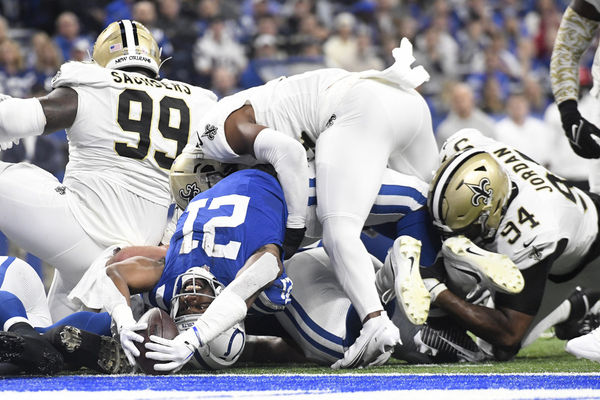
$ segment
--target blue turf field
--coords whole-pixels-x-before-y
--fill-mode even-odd
[[[290,391],[322,391],[338,393],[382,391],[421,390],[467,390],[490,389],[528,390],[537,389],[555,390],[564,389],[600,389],[600,375],[592,374],[458,374],[454,375],[374,374],[345,374],[343,375],[183,375],[154,377],[141,375],[117,376],[66,376],[50,378],[10,378],[0,379],[0,391],[32,392],[39,391],[82,391],[86,392],[107,391],[137,391],[141,390],[181,392],[196,391],[200,388],[205,391],[250,391],[254,392],[283,390]]]

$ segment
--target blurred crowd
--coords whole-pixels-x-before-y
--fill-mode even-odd
[[[459,128],[471,126],[523,149],[538,161],[552,167],[549,150],[560,145],[560,124],[555,144],[545,132],[553,130],[558,122],[552,103],[548,69],[553,43],[567,0],[250,0],[3,0],[0,6],[0,92],[17,97],[39,96],[49,92],[51,79],[64,61],[89,59],[95,37],[112,21],[125,18],[138,20],[150,29],[162,48],[162,77],[189,82],[212,90],[220,97],[263,83],[273,78],[325,67],[338,67],[353,71],[387,68],[393,62],[392,51],[404,36],[412,41],[417,62],[429,71],[432,79],[420,88],[432,111],[434,128],[439,143]],[[31,138],[0,155],[6,161],[28,160],[60,176],[67,160],[65,132],[43,137]],[[589,71],[595,45],[582,63],[581,82],[584,87],[592,83]],[[579,180],[582,174],[569,167],[570,179]]]

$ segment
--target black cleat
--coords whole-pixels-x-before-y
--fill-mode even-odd
[[[0,363],[7,363],[15,365],[22,372],[39,375],[54,375],[63,369],[64,362],[61,354],[49,343],[40,335],[36,336],[23,335],[12,332],[0,331]]]
[[[559,324],[555,325],[555,333],[556,337],[562,340],[569,340],[589,333],[600,325],[600,315],[591,313],[590,310],[598,300],[598,293],[578,286],[574,290],[569,296],[568,299],[571,304],[571,310],[566,321]]]
[[[78,369],[81,367],[86,367],[101,373],[112,374],[122,374],[132,372],[133,368],[129,363],[118,341],[109,336],[103,336],[71,326],[64,325],[53,328],[44,334],[47,340],[51,342],[60,352],[63,356],[66,363],[72,368]]]
[[[461,361],[474,362],[478,362],[485,359],[485,355],[464,329],[456,326],[449,326],[438,329],[426,324],[421,331],[421,341],[434,352],[433,357],[436,362],[456,362]]]

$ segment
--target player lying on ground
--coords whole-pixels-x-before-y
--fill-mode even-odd
[[[142,338],[133,331],[139,328],[129,306],[129,296],[133,293],[147,293],[150,305],[160,307],[178,317],[175,300],[183,287],[182,276],[198,268],[207,268],[225,288],[218,293],[214,287],[216,299],[205,309],[196,303],[190,306],[198,317],[192,325],[173,340],[155,338],[146,347],[153,350],[146,355],[162,362],[155,366],[156,371],[169,372],[177,371],[200,349],[219,335],[244,319],[249,306],[258,298],[259,308],[275,309],[282,308],[289,299],[291,283],[283,271],[281,248],[283,242],[287,212],[282,189],[273,174],[255,168],[238,171],[224,178],[211,188],[195,196],[180,218],[164,259],[140,257],[111,265],[108,269],[98,268],[88,274],[70,295],[89,307],[107,309],[118,327],[122,344],[131,362],[138,352],[132,342]]]
[[[363,359],[357,357],[350,362],[346,351],[358,337],[361,324],[355,309],[339,284],[332,269],[330,260],[322,247],[301,251],[285,262],[286,271],[294,283],[291,301],[284,310],[275,314],[275,322],[272,317],[248,317],[246,321],[247,334],[278,336],[285,339],[285,343],[275,342],[278,346],[272,351],[285,351],[280,348],[288,344],[298,351],[289,351],[291,362],[308,361],[320,364],[339,364],[346,362],[353,367],[363,367],[368,366]],[[383,264],[379,260],[372,258],[373,267],[376,272],[376,284],[387,314],[400,332],[402,343],[395,347],[393,357],[413,363],[442,363],[462,361],[478,362],[486,359],[486,355],[467,334],[466,330],[446,319],[430,318],[425,325],[414,325],[396,301],[399,280],[404,279],[398,271],[419,264],[421,255],[429,258],[433,246],[425,244],[423,254],[420,240],[402,235],[395,240]],[[486,252],[468,241],[469,248],[483,255],[475,260],[463,251],[448,254],[449,270],[456,269],[455,276],[468,264],[472,269],[467,271],[469,278],[476,274],[490,290],[495,276],[489,276],[487,272],[497,273],[503,267],[521,277],[512,262],[500,262],[497,269],[489,270],[489,259],[504,259],[498,255]],[[244,359],[263,361],[276,359],[283,362],[281,355],[274,354],[261,346],[272,342],[271,338],[266,344],[254,339],[248,349],[254,355],[247,354]],[[260,355],[251,347],[261,345]],[[298,359],[297,352],[305,357]]]
[[[321,364],[335,362],[339,365],[346,358],[345,351],[357,338],[361,324],[356,311],[343,291],[332,270],[330,261],[322,247],[301,252],[285,263],[288,274],[295,283],[291,301],[284,311],[275,314],[278,321],[299,347],[308,360]],[[408,236],[401,236],[395,242],[383,267],[378,260],[372,259],[380,291],[387,294],[386,312],[401,334],[402,341],[394,350],[393,357],[416,363],[426,363],[438,360],[448,361],[452,359],[450,350],[439,347],[438,332],[429,328],[412,324],[403,311],[393,299],[395,295],[394,274],[398,264],[419,263],[421,243],[417,240]],[[477,346],[470,340],[460,344],[477,354]],[[359,359],[355,359],[351,367],[364,366]],[[457,360],[455,351],[453,360]],[[423,328],[428,332],[423,335]]]

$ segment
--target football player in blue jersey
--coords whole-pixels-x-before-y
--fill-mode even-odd
[[[407,325],[421,325],[424,321],[405,311],[411,309],[404,304],[411,301],[412,297],[402,284],[414,269],[406,260],[413,256],[414,265],[431,266],[434,262],[441,247],[439,236],[432,224],[425,205],[428,185],[416,177],[404,174],[389,169],[384,172],[382,183],[365,223],[373,228],[364,231],[362,237],[365,247],[384,264],[376,276],[375,284],[383,303],[406,314],[403,321]],[[183,153],[175,162],[176,168],[171,171],[171,185],[175,200],[181,207],[185,207],[189,199],[216,176],[211,170],[211,166],[202,164],[194,165],[194,158]],[[335,361],[333,368],[348,368],[383,364],[394,348],[383,350],[384,357],[379,357],[368,351],[361,354],[353,351],[346,351],[350,348],[359,349],[354,345],[356,337],[344,334],[345,341],[335,344],[334,354],[343,358],[329,357],[320,358],[319,362]],[[300,305],[310,315],[322,313],[322,304],[329,301],[322,293],[327,290],[318,290],[328,283],[334,288],[338,287],[334,277],[328,275],[324,282],[320,282],[324,275],[318,273],[312,274],[298,267],[297,274],[302,274],[302,282],[315,282],[310,285],[314,289],[303,287],[299,288],[301,294],[295,298],[305,297],[308,301],[300,301]],[[318,183],[315,176],[314,165],[309,161],[309,186],[308,211],[306,221],[306,237],[316,241],[322,234],[322,227],[316,215],[317,200],[315,187]],[[344,324],[344,317],[339,321],[325,321],[324,326]],[[249,334],[273,334],[267,326],[267,331],[256,332],[253,325]],[[334,289],[330,294],[336,299],[338,294],[343,298],[348,298]],[[413,245],[406,235],[421,242],[417,246]],[[344,304],[343,310],[348,311],[348,304]],[[356,325],[359,329],[362,325],[359,320]],[[405,236],[402,240],[397,239],[401,234]],[[311,306],[313,299],[316,306]]]
[[[192,358],[198,349],[202,352],[207,344],[245,318],[249,306],[255,303],[258,309],[281,310],[289,300],[291,281],[283,271],[281,248],[285,231],[287,211],[282,189],[270,167],[246,169],[234,172],[213,185],[211,179],[222,170],[222,165],[198,156],[203,165],[199,169],[212,167],[213,174],[205,174],[207,181],[199,188],[201,192],[193,198],[179,219],[164,258],[159,258],[154,246],[147,249],[155,254],[150,257],[137,257],[129,258],[93,272],[94,278],[82,280],[71,296],[88,305],[99,302],[111,315],[119,332],[121,343],[132,364],[139,352],[132,342],[143,340],[135,331],[144,327],[137,323],[129,306],[130,293],[144,293],[150,305],[163,308],[175,318],[181,317],[183,305],[197,316],[194,323],[178,324],[184,329],[173,341],[153,336],[145,356],[161,361],[154,366],[157,371],[166,372],[177,371]],[[182,292],[191,295],[206,286],[193,283],[197,277],[199,281],[210,282],[211,300],[207,301],[205,296],[200,296],[203,300],[187,300],[178,296]],[[117,254],[117,260],[124,256]],[[188,277],[194,278],[190,284]]]

